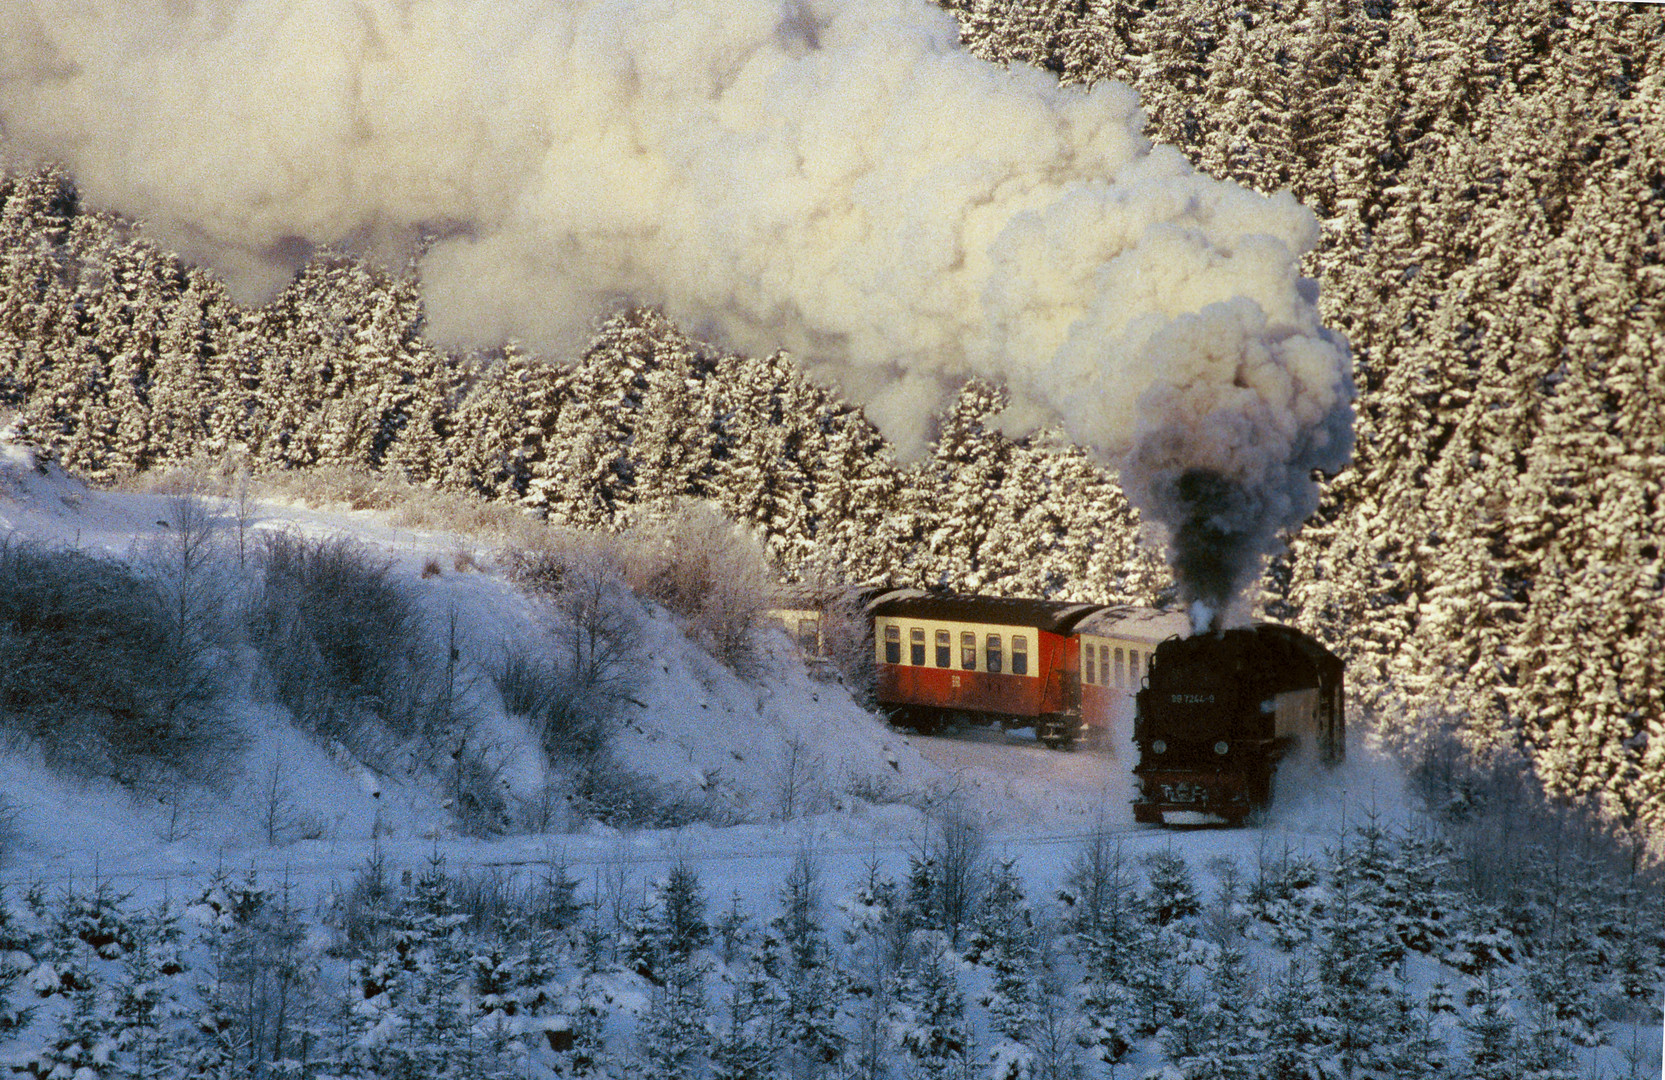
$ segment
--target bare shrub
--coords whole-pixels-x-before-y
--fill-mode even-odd
[[[306,812],[297,801],[292,790],[286,781],[286,768],[281,754],[274,754],[267,763],[253,793],[260,826],[268,845],[273,847],[301,839],[318,839],[324,832],[322,822],[317,816]]]
[[[612,731],[610,702],[585,699],[555,662],[534,656],[522,647],[505,646],[502,659],[491,675],[507,711],[530,721],[548,759],[582,763],[593,760],[606,751]]]
[[[620,765],[608,754],[579,768],[572,776],[572,807],[580,816],[619,828],[675,828],[701,821],[724,823],[704,800],[666,788],[650,778]]]
[[[802,737],[792,733],[785,740],[781,753],[780,764],[776,774],[776,812],[781,820],[790,820],[803,814],[816,812],[824,807],[827,793],[820,779],[825,764],[821,757],[811,755],[808,745]]]
[[[821,608],[821,636],[822,654],[842,685],[846,687],[859,705],[871,706],[875,703],[876,671],[873,663],[874,649],[871,620],[866,615],[859,594],[853,589],[829,590]]]
[[[82,774],[109,776],[128,785],[215,779],[240,749],[239,735],[216,715],[223,690],[220,678],[206,664],[198,641],[182,638],[158,589],[119,563],[73,551],[53,550],[8,538],[0,541],[0,730],[39,746],[49,764]]]
[[[433,642],[419,607],[393,577],[390,566],[347,539],[310,540],[281,532],[267,537],[261,551],[260,572],[247,609],[248,635],[260,653],[272,698],[289,710],[297,726],[323,742],[338,742],[361,760],[387,771],[413,762],[443,784],[447,803],[465,832],[476,835],[500,831],[508,822],[507,797],[500,779],[504,758],[477,735],[473,679],[463,660],[456,613],[452,611],[444,641]]]
[[[843,790],[844,794],[876,806],[905,804],[912,805],[918,802],[918,798],[889,777],[882,774],[859,772],[852,770],[847,773]]]
[[[570,875],[566,862],[561,857],[551,857],[542,868],[527,874],[495,867],[461,871],[453,876],[449,893],[468,920],[464,928],[481,936],[511,926],[517,933],[527,930],[560,932],[570,930],[578,924],[583,908],[576,895],[579,883]]]
[[[156,533],[142,546],[140,564],[158,591],[173,634],[183,647],[204,653],[224,643],[224,612],[233,588],[222,559],[218,522],[203,499],[192,491],[169,496]]]
[[[512,822],[507,789],[501,777],[508,760],[496,745],[480,742],[472,724],[461,724],[455,736],[449,762],[441,773],[446,785],[445,807],[452,812],[464,832],[473,836],[486,836],[504,832]]]
[[[764,551],[755,538],[705,503],[685,503],[676,514],[656,527],[639,532],[625,551],[623,570],[626,583],[639,595],[655,601],[682,618],[690,636],[718,660],[740,672],[756,660],[753,633],[767,609],[774,581]]]
[[[639,676],[641,631],[637,606],[620,579],[610,557],[593,544],[562,550],[549,547],[511,552],[506,559],[512,580],[545,603],[550,616],[550,631],[555,647],[547,660],[519,648],[505,648],[502,662],[492,673],[507,710],[532,722],[548,759],[590,768],[601,759],[610,740],[618,707],[631,700]]]
[[[489,502],[471,493],[444,491],[410,482],[402,477],[361,468],[336,467],[274,472],[261,476],[260,488],[267,493],[299,499],[313,505],[333,505],[387,511],[393,524],[408,527],[496,537],[514,546],[534,545],[548,530],[539,519],[520,507]]]
[[[336,741],[373,760],[382,746],[372,729],[380,726],[404,737],[419,735],[422,710],[417,674],[425,658],[421,614],[415,603],[392,579],[388,562],[376,559],[349,540],[309,540],[284,532],[265,537],[259,576],[246,616],[250,638],[261,654],[274,698],[289,710],[300,728],[325,741]]]
[[[619,549],[594,538],[568,538],[559,546],[553,542],[504,554],[511,579],[548,604],[554,648],[548,660],[509,648],[492,675],[507,709],[534,722],[547,759],[571,779],[566,804],[571,814],[621,827],[672,827],[713,818],[714,808],[702,797],[674,792],[620,765],[609,751],[620,705],[637,703],[633,694],[641,669],[639,605],[618,573]]]
[[[1645,837],[1624,823],[1605,818],[1598,802],[1549,797],[1528,760],[1517,751],[1502,751],[1483,756],[1469,752],[1455,732],[1436,727],[1427,732],[1407,765],[1412,787],[1455,848],[1463,887],[1481,898],[1509,907],[1520,903],[1539,878],[1539,865],[1547,854],[1557,866],[1570,859],[1615,881],[1660,878],[1660,867],[1647,865]]]
[[[226,497],[231,493],[236,472],[244,464],[239,458],[230,455],[219,459],[197,456],[122,478],[117,489],[153,494]]]

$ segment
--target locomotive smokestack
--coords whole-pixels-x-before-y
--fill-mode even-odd
[[[73,170],[85,202],[138,216],[161,242],[220,269],[245,298],[271,292],[314,245],[341,245],[394,258],[431,236],[420,266],[431,334],[453,344],[495,344],[510,336],[555,354],[582,346],[598,314],[624,303],[653,304],[697,333],[742,350],[790,349],[815,378],[841,386],[904,452],[923,447],[930,418],[969,375],[1009,385],[1011,430],[1052,422],[1121,467],[1131,501],[1167,535],[1186,594],[1225,609],[1283,530],[1315,505],[1310,473],[1347,459],[1352,389],[1346,344],[1322,325],[1298,260],[1318,240],[1317,220],[1286,193],[1266,197],[1199,173],[1172,148],[1151,146],[1134,92],[1114,82],[1076,89],[1033,69],[987,65],[962,50],[953,17],[925,0],[623,0],[84,0],[0,5],[0,124],[12,152],[54,158]]]

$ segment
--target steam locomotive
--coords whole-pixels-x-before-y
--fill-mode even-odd
[[[1344,668],[1341,660],[1314,639],[1288,626],[1260,622],[1250,627],[1211,632],[1163,641],[1154,652],[1145,685],[1137,692],[1134,734],[1140,757],[1134,770],[1140,789],[1133,816],[1138,822],[1163,823],[1166,811],[1200,812],[1236,824],[1270,801],[1272,778],[1280,759],[1308,746],[1323,765],[1338,764],[1345,752]]]
[[[1161,823],[1169,811],[1200,812],[1236,824],[1269,801],[1276,764],[1298,747],[1310,746],[1325,764],[1341,760],[1345,738],[1343,664],[1317,641],[1287,626],[1272,624],[1192,635],[1186,615],[1139,608],[899,590],[873,596],[866,605],[873,632],[876,697],[894,724],[927,733],[965,722],[1033,728],[1039,741],[1057,748],[1124,745],[1128,735],[1139,751],[1135,821]]]

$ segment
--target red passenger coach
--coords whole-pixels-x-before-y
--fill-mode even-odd
[[[1079,654],[1078,673],[1081,685],[1082,717],[1086,740],[1093,746],[1119,749],[1131,745],[1136,693],[1143,685],[1154,649],[1164,640],[1189,634],[1190,620],[1184,613],[1129,606],[1101,607],[1076,623],[1072,634]]]
[[[927,733],[956,723],[995,723],[1008,727],[1034,727],[1038,738],[1052,746],[1068,746],[1083,733],[1083,721],[1078,646],[1071,632],[1077,622],[1102,609],[1095,605],[1056,601],[1010,599],[904,591],[882,595],[868,607],[873,620],[878,701],[896,723]]]

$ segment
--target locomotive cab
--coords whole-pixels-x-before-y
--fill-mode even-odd
[[[1141,790],[1133,808],[1136,821],[1161,823],[1166,811],[1199,812],[1236,824],[1270,801],[1272,779],[1279,760],[1307,746],[1327,765],[1341,760],[1345,737],[1341,661],[1311,637],[1277,623],[1259,625],[1164,641],[1152,656],[1147,683],[1136,695],[1134,738],[1140,758],[1135,770]]]

